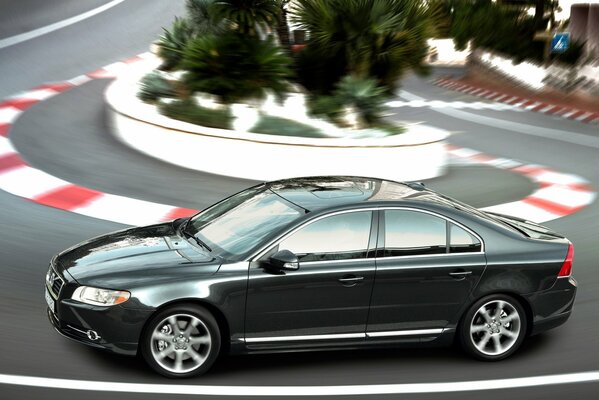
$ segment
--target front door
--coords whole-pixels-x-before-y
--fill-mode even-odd
[[[248,347],[288,342],[303,343],[310,346],[314,343],[341,340],[363,340],[366,324],[375,271],[374,251],[377,233],[372,211],[352,211],[316,218],[290,233],[275,245],[259,260],[250,264],[246,313],[246,340]],[[268,256],[279,250],[288,250],[299,256],[299,270],[276,273],[263,267]]]

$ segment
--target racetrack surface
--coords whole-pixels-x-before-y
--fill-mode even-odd
[[[492,379],[599,370],[599,345],[597,310],[599,303],[599,278],[595,264],[599,251],[599,206],[595,203],[575,214],[547,223],[550,227],[567,235],[576,244],[575,276],[580,284],[574,312],[567,325],[528,340],[516,355],[500,363],[477,363],[454,349],[409,349],[308,353],[220,358],[212,372],[203,377],[175,383],[151,372],[140,360],[102,353],[63,339],[51,329],[44,312],[43,279],[51,255],[81,240],[124,226],[42,206],[0,191],[0,253],[2,264],[0,275],[0,333],[0,373],[104,381],[206,385],[321,385],[441,382]],[[124,147],[110,137],[100,96],[107,80],[94,81],[30,108],[13,127],[11,139],[24,158],[33,165],[66,180],[103,191],[185,207],[202,208],[225,195],[245,187],[251,182],[194,172],[156,161]],[[127,0],[120,5],[87,20],[39,38],[0,50],[0,75],[7,77],[0,85],[0,97],[52,80],[67,79],[146,50],[148,45],[175,14],[180,14],[182,2]],[[462,110],[452,116],[452,109],[396,109],[397,119],[414,119],[457,132],[450,139],[451,144],[477,149],[490,154],[545,165],[563,172],[575,173],[589,180],[594,187],[599,187],[599,171],[596,167],[597,148],[506,129],[479,116],[501,121],[515,121],[538,128],[558,130],[583,135],[599,146],[599,131],[594,127],[541,114],[521,111]],[[484,206],[519,199],[535,188],[522,177],[487,167],[452,166],[448,175],[426,184],[478,206]],[[588,383],[483,392],[407,395],[400,398],[429,399],[504,398],[556,399],[575,392],[580,398],[592,398],[599,390],[599,383]],[[73,391],[1,385],[0,399],[30,398],[147,399],[177,399],[190,397]],[[428,80],[409,78],[402,88],[407,92],[428,99],[449,101],[481,101],[474,97],[432,86]],[[396,398],[387,394],[367,398]],[[60,19],[85,11],[77,9]],[[16,28],[6,36],[21,33]],[[97,2],[90,2],[89,9],[98,6]]]

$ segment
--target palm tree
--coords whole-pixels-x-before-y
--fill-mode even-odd
[[[281,8],[281,0],[215,0],[212,7],[211,12],[217,18],[229,21],[232,27],[237,30],[240,34],[250,36],[258,36],[258,28],[265,27],[271,28],[276,25]]]
[[[214,34],[222,33],[225,27],[223,21],[216,16],[212,10],[213,5],[214,7],[215,0],[186,0],[186,6],[188,17],[193,26],[194,30],[197,35]]]
[[[422,73],[427,70],[423,63],[428,51],[426,40],[434,35],[434,24],[427,7],[427,2],[423,0],[296,0],[290,11],[293,21],[311,34],[307,46],[318,50],[323,54],[333,58],[340,57],[347,60],[347,74],[360,78],[375,77],[379,83],[391,91],[395,88],[397,81],[407,69]]]

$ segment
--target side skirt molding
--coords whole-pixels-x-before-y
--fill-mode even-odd
[[[275,342],[298,341],[327,340],[350,339],[357,339],[376,338],[387,337],[410,336],[422,336],[439,335],[452,329],[440,328],[436,329],[404,330],[360,333],[335,334],[317,335],[300,335],[286,336],[264,337],[260,337],[246,338],[241,341],[248,343],[262,343]]]

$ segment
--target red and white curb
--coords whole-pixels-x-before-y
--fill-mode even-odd
[[[0,103],[0,189],[40,204],[97,218],[133,225],[142,225],[165,221],[184,216],[191,215],[197,211],[104,193],[67,182],[28,165],[13,147],[8,138],[11,126],[24,111],[36,104],[53,96],[97,78],[112,78],[129,66],[148,57],[148,53],[144,53],[121,62],[114,63],[88,74],[63,82],[42,85],[33,89],[10,97]]]
[[[549,114],[585,123],[599,124],[599,113],[590,111],[581,110],[561,105],[557,105],[511,95],[466,84],[456,80],[447,78],[442,78],[433,82],[437,85],[445,88],[488,99],[494,101],[504,103],[527,110]]]
[[[109,65],[91,73],[63,82],[42,85],[29,91],[18,94],[0,102],[0,189],[40,204],[97,218],[133,225],[142,225],[165,221],[180,217],[192,215],[196,210],[155,203],[101,192],[73,184],[48,174],[27,164],[13,147],[8,138],[11,126],[24,111],[36,104],[69,89],[83,84],[95,78],[112,78],[132,64],[150,56],[147,52],[126,60]],[[594,201],[595,194],[587,181],[575,175],[557,172],[543,166],[524,164],[513,160],[492,157],[473,150],[448,145],[448,153],[455,158],[471,163],[481,163],[522,174],[536,182],[541,187],[529,196],[519,201],[488,207],[488,210],[519,217],[537,222],[543,222],[562,217],[578,211]]]
[[[526,198],[516,201],[484,208],[485,210],[513,216],[537,222],[544,222],[559,218],[577,212],[594,201],[596,194],[587,180],[576,175],[558,172],[540,165],[526,164],[513,160],[486,155],[475,150],[448,145],[447,148],[450,155],[460,160],[468,162],[487,165],[517,173],[526,176],[540,187]]]

